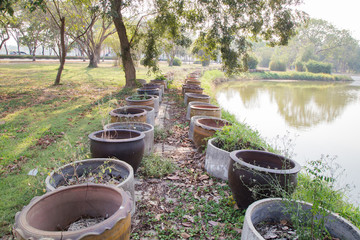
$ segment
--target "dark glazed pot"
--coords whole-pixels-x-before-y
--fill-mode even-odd
[[[111,120],[112,123],[117,122],[146,122],[147,120],[147,111],[143,109],[132,107],[120,107],[122,108],[115,109],[110,112]]]
[[[190,93],[186,93],[184,98],[184,102],[186,106],[190,103],[189,102],[195,101],[199,102],[210,103],[210,96],[203,94]]]
[[[190,108],[190,118],[194,116],[207,116],[221,118],[221,108],[217,106],[213,105],[201,104],[195,104],[197,105],[192,105]]]
[[[49,192],[42,196],[33,198],[31,202],[16,214],[15,221],[14,232],[17,239],[52,239],[56,240],[65,239],[84,239],[88,240],[103,239],[118,239],[125,240],[130,238],[131,218],[130,212],[131,208],[131,203],[128,195],[121,189],[111,186],[92,184],[84,184],[60,188],[54,191]],[[83,217],[103,217],[107,219],[95,225],[78,230],[72,231],[68,231],[64,230],[72,223]]]
[[[312,207],[311,203],[299,202],[289,203],[282,199],[278,198],[268,198],[257,201],[250,205],[246,211],[241,239],[244,240],[265,240],[256,229],[254,226],[262,222],[280,222],[282,219],[291,222],[291,217],[289,213],[289,209],[301,209],[300,212],[307,213],[307,216],[313,216],[310,212]],[[356,240],[360,240],[360,232],[358,228],[348,221],[337,214],[329,212],[329,214],[325,216],[316,215],[317,219],[324,217],[325,227],[332,237],[337,239]],[[311,219],[301,219],[310,223]]]
[[[273,153],[256,150],[237,150],[230,153],[230,161],[228,173],[228,179],[231,190],[239,208],[245,209],[254,201],[268,197],[280,197],[279,188],[291,194],[295,190],[297,183],[297,173],[301,170],[301,166],[295,161]]]
[[[151,83],[143,85],[142,89],[160,89],[161,91],[160,90],[162,97],[164,93],[164,85],[158,84],[154,84]]]
[[[147,106],[154,107],[154,98],[152,96],[144,95],[134,95],[126,98],[126,101],[127,105],[131,106],[136,105]]]
[[[95,132],[89,134],[90,144],[90,148],[91,154],[93,158],[108,158],[115,157],[118,159],[126,162],[132,166],[135,173],[139,166],[143,157],[145,144],[144,143],[145,134],[141,132],[133,130],[117,129],[110,129],[108,130],[103,130]]]
[[[200,118],[195,120],[194,125],[194,131],[193,140],[194,142],[196,147],[202,147],[204,146],[208,143],[205,139],[210,137],[214,135],[216,131],[222,130],[220,129],[225,126],[229,125],[231,124],[227,121],[223,119],[217,118],[209,118],[203,117],[205,118]]]
[[[137,88],[137,93],[140,94],[152,95],[156,95],[159,96],[160,103],[162,100],[162,93],[160,88],[139,88],[138,90]]]

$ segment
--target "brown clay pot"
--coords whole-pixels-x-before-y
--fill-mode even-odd
[[[200,86],[201,84],[201,82],[197,80],[187,80],[186,82],[187,86],[189,84]]]
[[[146,122],[147,120],[147,111],[143,109],[132,107],[120,107],[122,108],[115,109],[113,110],[109,113],[111,117],[111,123],[118,122]]]
[[[97,131],[92,133],[88,136],[90,140],[90,150],[92,158],[108,158],[115,157],[120,160],[124,161],[132,166],[135,173],[139,166],[143,157],[145,145],[144,141],[145,133],[133,130],[121,129],[109,129],[107,130],[103,130]]]
[[[129,196],[121,189],[111,186],[96,184],[83,184],[60,188],[46,194],[40,197],[33,198],[31,202],[16,214],[15,221],[14,232],[17,239],[52,239],[56,240],[65,239],[84,239],[88,240],[113,239],[118,239],[125,240],[130,239],[131,217],[130,213],[131,207],[131,202]],[[107,219],[95,225],[78,230],[70,231],[63,230],[70,226],[68,225],[83,217],[103,217]]]
[[[136,105],[147,106],[154,107],[154,98],[152,96],[146,95],[134,95],[126,98],[126,101],[127,105],[131,106]]]
[[[202,147],[204,147],[207,143],[205,139],[210,137],[215,134],[215,132],[220,130],[223,129],[221,128],[230,124],[229,122],[223,119],[218,118],[218,119],[203,117],[205,118],[200,118],[195,120],[194,125],[194,130],[193,139],[194,143],[197,148]]]
[[[268,152],[256,150],[237,150],[230,153],[230,161],[228,173],[228,181],[235,200],[239,208],[245,209],[254,201],[269,197],[281,197],[283,193],[280,193],[279,188],[280,188],[289,193],[293,192],[297,184],[297,173],[301,170],[301,166],[295,161],[280,155]]]
[[[197,85],[191,84],[186,84],[182,85],[182,92],[184,96],[187,93],[193,93],[202,94],[204,89]]]
[[[221,108],[217,106],[213,105],[207,105],[198,104],[190,106],[190,119],[194,116],[209,116],[214,117],[221,118]]]
[[[164,89],[167,89],[167,81],[165,80],[154,79],[154,80],[149,81],[154,84],[159,84],[164,86]]]
[[[190,103],[189,102],[195,101],[199,102],[210,103],[210,96],[203,94],[190,93],[186,93],[185,95],[184,102],[186,106]]]

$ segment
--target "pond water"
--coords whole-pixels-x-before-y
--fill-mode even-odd
[[[330,155],[344,170],[340,180],[342,184],[349,184],[352,190],[349,195],[352,203],[359,205],[360,197],[360,78],[354,77],[355,81],[348,83],[316,82],[310,81],[242,81],[225,83],[217,87],[217,100],[220,106],[236,116],[237,120],[244,122],[260,132],[261,136],[271,143],[275,143],[275,139],[279,136],[276,145],[281,145],[285,136],[290,137],[294,143],[292,149],[294,153],[293,159],[303,165],[310,160],[320,159],[321,155]]]

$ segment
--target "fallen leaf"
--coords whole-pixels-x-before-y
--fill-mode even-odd
[[[167,178],[167,179],[174,180],[180,180],[180,177],[176,176],[170,176],[168,177]]]
[[[211,221],[208,222],[208,223],[213,226],[215,226],[219,225],[219,222]]]
[[[191,227],[192,225],[193,224],[189,222],[185,222],[181,224],[186,227]]]
[[[286,225],[287,224],[287,220],[281,220],[280,223],[282,225]]]
[[[185,215],[182,217],[188,220],[193,223],[194,223],[194,218],[193,217],[188,215]]]
[[[190,238],[191,236],[188,234],[184,232],[182,234],[181,232],[181,237],[185,238],[186,239]]]
[[[203,181],[204,180],[209,179],[209,176],[207,175],[201,175],[199,178],[199,180]]]

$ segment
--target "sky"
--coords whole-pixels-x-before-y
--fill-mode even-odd
[[[309,14],[313,18],[319,18],[327,21],[331,23],[340,29],[345,29],[350,31],[352,36],[356,39],[360,41],[360,0],[303,0],[305,3],[298,7],[303,10]]]

